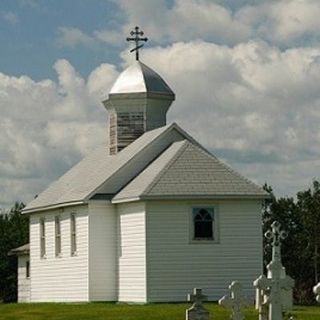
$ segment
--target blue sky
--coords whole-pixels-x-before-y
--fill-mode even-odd
[[[1,48],[0,71],[0,207],[8,207],[16,200],[27,202],[101,143],[105,143],[107,139],[106,129],[107,115],[101,103],[122,69],[135,59],[128,52],[129,45],[124,39],[135,25],[141,26],[149,40],[142,52],[142,60],[164,77],[175,92],[177,97],[168,114],[168,122],[176,121],[214,154],[260,185],[267,182],[273,186],[278,195],[292,195],[308,186],[314,178],[318,178],[320,170],[320,87],[320,2],[316,0],[225,0],[41,0],[1,0],[0,5],[0,36]]]
[[[90,34],[96,30],[104,28],[117,29],[124,22],[124,16],[113,1],[91,0],[78,1],[70,0],[27,1],[19,0],[3,0],[0,5],[2,18],[0,22],[0,40],[2,44],[2,58],[0,62],[0,68],[2,72],[18,76],[22,74],[27,74],[38,80],[55,76],[52,66],[58,58],[64,58],[72,61],[74,65],[82,74],[86,75],[103,61],[119,62],[119,48],[109,47],[105,45],[98,45],[93,48],[83,46],[80,50],[61,46],[57,41],[60,27],[76,27]],[[124,46],[124,39],[119,38],[119,44],[120,48]]]

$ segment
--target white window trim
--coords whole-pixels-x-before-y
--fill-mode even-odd
[[[192,244],[219,244],[220,242],[220,229],[219,208],[217,204],[211,204],[195,203],[191,205],[190,204],[189,213],[189,243]],[[204,239],[194,238],[194,228],[193,209],[195,208],[213,208],[214,212],[213,233],[214,238],[212,239]]]

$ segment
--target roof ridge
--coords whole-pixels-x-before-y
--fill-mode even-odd
[[[177,160],[181,154],[185,151],[189,144],[193,144],[188,140],[186,139],[184,140],[175,142],[170,145],[166,150],[176,143],[182,143],[182,144],[175,155],[171,158],[168,162],[160,171],[155,177],[149,185],[145,188],[141,194],[146,194],[150,192],[155,186],[159,181],[164,174],[165,174],[166,170],[170,168]]]
[[[234,174],[240,178],[243,179],[250,184],[255,187],[259,189],[264,193],[266,193],[263,189],[263,188],[258,185],[247,178],[243,175],[233,169],[228,165],[226,164],[217,157],[214,155],[209,151],[207,149],[201,148],[195,145],[192,145],[196,148],[200,150],[200,152],[204,153],[206,155],[211,158],[213,158],[228,171]]]

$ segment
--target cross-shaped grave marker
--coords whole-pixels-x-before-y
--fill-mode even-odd
[[[188,301],[194,302],[193,303],[193,304],[190,308],[186,310],[186,320],[208,320],[209,318],[209,312],[204,308],[202,303],[207,300],[207,296],[202,294],[202,290],[198,288],[194,288],[193,293],[188,295]]]
[[[283,290],[291,290],[294,285],[294,281],[290,276],[281,277],[281,273],[283,272],[283,267],[281,261],[281,240],[286,237],[286,233],[280,230],[281,224],[276,221],[271,224],[272,231],[268,231],[265,235],[269,240],[272,240],[272,261],[268,264],[267,268],[271,276],[268,278],[263,275],[258,278],[254,283],[254,286],[258,289],[263,291],[267,296],[266,302],[269,306],[269,320],[282,320],[282,315],[283,307],[284,303],[282,293]]]
[[[314,285],[313,291],[316,296],[316,301],[320,303],[320,281],[315,287]]]
[[[243,297],[242,292],[242,287],[239,281],[233,281],[229,287],[230,295],[226,295],[219,300],[219,304],[227,308],[233,309],[232,310],[232,314],[231,319],[236,320],[243,320],[244,316],[241,310],[244,306],[248,305],[248,301]]]

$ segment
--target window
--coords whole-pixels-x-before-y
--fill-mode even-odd
[[[57,216],[55,218],[55,254],[56,256],[60,256],[61,252],[61,229],[60,218],[61,217]]]
[[[214,208],[206,207],[207,208],[202,207],[198,207],[200,208],[193,208],[192,210],[193,224],[193,236],[194,240],[213,240],[215,239],[214,228],[215,221],[214,220]]]
[[[30,262],[28,259],[26,262],[26,278],[29,278],[30,276]]]
[[[46,246],[45,229],[45,221],[42,217],[42,219],[40,219],[40,255],[43,259],[45,257],[46,253]]]
[[[77,251],[76,234],[76,217],[75,213],[72,213],[71,216],[71,255],[75,255]]]

